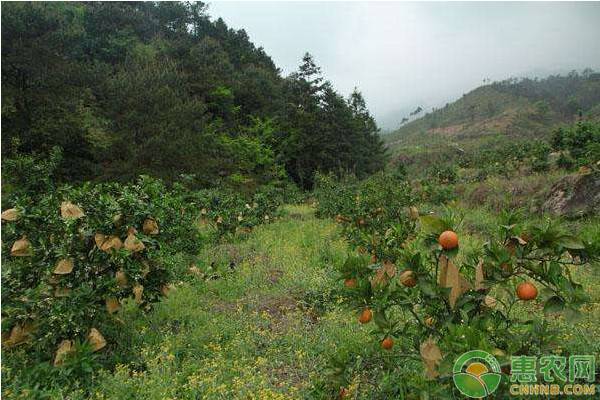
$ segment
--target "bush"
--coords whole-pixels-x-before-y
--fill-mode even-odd
[[[575,161],[576,166],[590,165],[600,161],[600,124],[590,121],[580,121],[570,127],[561,127],[554,132],[552,141],[552,145],[555,150],[567,150]]]
[[[485,245],[467,251],[440,239],[440,233],[450,230],[460,232],[460,217],[448,210],[441,216],[426,215],[419,219],[420,234],[406,242],[396,261],[385,260],[378,262],[361,255],[351,254],[340,268],[340,275],[345,284],[345,302],[361,312],[360,323],[375,322],[371,333],[382,346],[381,352],[389,351],[395,346],[404,358],[421,359],[426,379],[438,381],[436,386],[421,381],[424,390],[438,390],[440,386],[450,391],[446,377],[451,375],[453,359],[467,350],[480,349],[495,355],[502,365],[507,365],[511,354],[539,354],[551,350],[557,343],[543,316],[526,312],[525,303],[531,300],[543,314],[561,314],[570,321],[578,316],[580,306],[589,300],[582,286],[572,278],[569,266],[588,264],[599,255],[595,243],[578,239],[556,222],[549,221],[527,225],[519,223],[523,218],[515,213],[504,213],[496,235],[492,235]],[[379,363],[399,373],[394,357],[382,357]],[[406,378],[418,383],[421,379],[409,369]],[[532,292],[532,285],[538,285],[539,291]],[[353,366],[338,367],[338,377],[343,369]],[[342,386],[351,383],[341,381]]]
[[[272,221],[278,214],[278,208],[281,204],[285,195],[274,187],[264,186],[251,195],[245,196],[231,190],[217,190],[213,189],[198,191],[190,195],[194,203],[201,205],[200,210],[200,225],[212,225],[216,230],[220,238],[238,232],[249,232],[254,226]]]
[[[433,183],[426,181],[421,183],[419,194],[421,201],[430,203],[434,204],[438,204],[442,205],[450,202],[456,199],[456,195],[452,186],[437,184],[439,183]]]
[[[131,184],[106,183],[100,184],[87,183],[77,187],[55,184],[55,171],[61,156],[59,151],[48,161],[29,156],[17,156],[4,162],[5,183],[11,188],[3,194],[4,211],[2,215],[2,283],[2,336],[9,373],[15,391],[22,382],[39,382],[40,396],[59,387],[86,388],[98,366],[112,367],[116,362],[126,361],[130,355],[122,354],[129,328],[120,309],[128,303],[145,311],[173,288],[171,282],[183,279],[202,246],[234,233],[248,230],[256,225],[273,220],[283,199],[298,195],[297,191],[284,185],[259,187],[254,193],[245,195],[229,190],[192,191],[185,187],[186,178],[168,188],[159,180],[144,176]],[[201,229],[208,224],[214,229]]]
[[[456,166],[452,164],[438,165],[436,164],[428,169],[426,175],[427,176],[436,182],[441,184],[456,183],[458,179],[458,171]]]
[[[332,176],[317,175],[315,195],[318,203],[316,215],[320,216],[333,217],[343,226],[343,231],[351,246],[364,253],[370,253],[373,257],[395,260],[398,249],[414,229],[414,223],[410,218],[411,210],[409,206],[413,204],[414,196],[411,188],[408,183],[396,174],[377,173],[364,180],[359,181],[349,177],[337,182]],[[411,214],[419,213],[414,207]]]
[[[58,147],[54,147],[48,157],[14,154],[12,158],[7,158],[2,161],[3,175],[2,199],[4,201],[7,196],[19,197],[27,194],[31,195],[48,192],[55,188],[57,179],[57,170],[62,160],[62,150]]]
[[[101,348],[105,338],[110,349],[110,333],[119,320],[113,315],[124,298],[133,298],[144,309],[169,291],[168,285],[173,277],[173,271],[165,267],[166,259],[178,252],[197,252],[201,243],[194,224],[198,213],[179,192],[167,190],[161,182],[143,176],[136,184],[127,185],[111,184],[92,185],[86,184],[76,188],[64,186],[52,192],[34,197],[27,195],[13,196],[9,202],[17,216],[3,222],[2,267],[3,333],[7,347],[22,346],[41,360],[50,360],[61,345],[68,350],[72,341],[89,342]],[[90,334],[92,327],[99,332]]]

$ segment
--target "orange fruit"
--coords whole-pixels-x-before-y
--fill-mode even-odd
[[[524,300],[532,300],[536,298],[538,294],[538,291],[536,287],[530,282],[523,282],[517,286],[516,292],[519,299]]]
[[[414,287],[416,284],[416,278],[414,273],[410,270],[405,270],[407,271],[402,272],[400,276],[399,275],[399,280],[401,284],[407,287]]]
[[[381,347],[386,350],[391,350],[394,344],[394,342],[392,338],[390,337],[386,337],[381,343]]]
[[[372,311],[369,308],[365,308],[362,312],[359,318],[359,322],[362,324],[364,324],[369,323],[372,319],[373,315]]]
[[[450,250],[456,248],[458,245],[458,236],[455,232],[451,231],[445,231],[439,236],[438,241],[442,248],[446,250]]]
[[[357,280],[354,278],[348,278],[344,280],[344,283],[345,287],[350,288],[355,288],[357,285]]]

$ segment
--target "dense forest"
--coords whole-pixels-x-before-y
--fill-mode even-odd
[[[49,155],[57,146],[65,155],[58,169],[61,182],[130,180],[143,173],[174,182],[184,173],[195,187],[213,187],[218,185],[249,186],[290,178],[303,188],[311,188],[315,172],[352,172],[358,176],[364,176],[383,167],[386,159],[376,124],[358,90],[345,99],[321,75],[320,69],[308,52],[302,59],[298,71],[285,77],[266,53],[253,45],[245,31],[228,28],[222,19],[210,20],[205,3],[155,2],[99,2],[95,3],[5,3],[2,7],[2,159],[23,154]]]

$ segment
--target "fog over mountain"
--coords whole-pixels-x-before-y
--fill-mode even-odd
[[[455,99],[483,83],[483,79],[500,80],[515,76],[540,76],[586,68],[600,69],[600,23],[600,3],[447,3],[343,2],[211,2],[208,13],[215,19],[221,17],[233,28],[245,30],[256,45],[263,47],[285,74],[296,69],[304,52],[311,52],[326,76],[343,94],[349,94],[356,85],[363,92],[369,107],[383,129],[394,129],[406,114],[420,105],[427,111]]]

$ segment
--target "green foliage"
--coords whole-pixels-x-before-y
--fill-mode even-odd
[[[545,142],[539,141],[534,142],[530,152],[530,160],[531,170],[535,172],[543,172],[548,170],[550,166],[548,157],[551,149],[549,145]]]
[[[434,182],[443,184],[454,183],[458,180],[458,172],[456,166],[452,165],[442,165],[436,164],[431,167],[426,171],[426,175],[434,181]]]
[[[58,147],[54,147],[48,157],[15,154],[13,157],[4,159],[2,163],[3,164],[2,179],[3,183],[2,194],[3,199],[8,196],[18,197],[23,195],[32,194],[41,194],[54,190],[58,176],[58,167],[63,158],[61,149]]]
[[[173,288],[171,284],[188,274],[188,266],[203,247],[224,237],[251,230],[256,225],[269,222],[277,217],[279,206],[283,200],[298,195],[294,186],[263,186],[246,195],[229,189],[192,191],[179,182],[168,188],[160,180],[144,176],[131,184],[108,183],[96,184],[89,182],[79,186],[57,185],[52,179],[60,154],[51,160],[42,161],[30,156],[18,155],[4,164],[5,184],[12,189],[3,194],[3,206],[14,210],[16,217],[3,217],[2,267],[3,341],[12,366],[20,359],[23,367],[33,366],[36,376],[48,378],[47,386],[66,384],[72,389],[87,382],[95,374],[96,365],[111,366],[121,357],[118,349],[125,323],[118,310],[109,311],[107,299],[116,310],[129,300],[146,311]],[[52,366],[58,346],[65,340],[72,341],[73,345],[57,372]],[[107,342],[106,348],[92,354],[89,336],[92,328],[97,329]]]
[[[446,204],[456,199],[456,195],[453,187],[446,185],[441,185],[437,183],[428,181],[428,180],[421,181],[420,189],[417,193],[422,201],[432,204],[440,204],[438,205]]]
[[[270,222],[278,215],[278,209],[285,195],[283,190],[268,186],[259,188],[255,193],[249,196],[243,196],[231,190],[216,190],[212,189],[193,192],[190,196],[194,204],[201,205],[199,222],[201,226],[211,226],[216,229],[219,236],[229,235],[241,231],[247,231],[257,225]]]
[[[67,182],[93,180],[130,182],[143,173],[173,183],[182,174],[194,174],[193,187],[251,186],[251,190],[263,184],[290,176],[303,188],[310,188],[315,171],[354,171],[360,177],[383,167],[383,148],[376,125],[358,91],[347,100],[334,91],[331,84],[317,77],[319,69],[309,55],[305,57],[299,71],[284,79],[269,56],[252,44],[244,31],[229,29],[221,19],[211,22],[204,3],[100,3],[7,3],[2,5],[2,83],[3,159],[10,155],[7,150],[12,147],[24,154],[49,155],[56,145],[63,150],[58,177]]]
[[[557,344],[555,334],[542,313],[532,314],[519,312],[524,302],[515,297],[515,287],[522,282],[534,282],[541,290],[536,302],[545,314],[561,314],[571,322],[580,316],[580,309],[589,299],[581,284],[572,278],[572,269],[598,260],[600,254],[595,251],[595,244],[579,239],[554,220],[523,224],[521,215],[505,212],[496,234],[490,236],[484,246],[471,249],[457,248],[445,251],[438,243],[438,236],[447,229],[461,233],[460,216],[448,210],[441,216],[427,215],[420,218],[420,233],[402,248],[394,264],[384,261],[375,263],[367,258],[351,254],[339,269],[341,278],[357,280],[355,287],[345,287],[345,302],[358,310],[369,307],[374,313],[371,334],[379,341],[386,337],[397,338],[401,356],[420,359],[419,349],[428,338],[433,341],[444,357],[430,369],[431,378],[439,378],[428,390],[436,390],[448,384],[444,377],[451,373],[452,362],[462,353],[475,348],[484,350],[496,355],[502,364],[510,354],[542,354],[555,348]],[[389,364],[386,357],[382,355],[378,363],[392,370],[396,368],[395,363]],[[408,274],[414,277],[415,284],[406,284],[403,278]],[[416,365],[407,374],[406,379],[414,379]],[[340,371],[344,371],[353,365],[341,366]]]
[[[600,160],[600,124],[589,121],[580,121],[569,127],[562,127],[557,129],[554,133],[552,140],[552,147],[556,150],[569,152],[569,156],[564,156],[561,162],[561,166],[567,168],[575,166],[593,165]]]
[[[343,226],[344,233],[352,247],[381,259],[394,261],[403,243],[411,234],[414,228],[414,223],[410,221],[408,207],[415,201],[410,185],[404,180],[393,174],[379,173],[363,180],[358,180],[347,177],[339,182],[332,176],[318,175],[314,193],[318,203],[317,210],[317,215],[327,217],[335,217],[337,222]]]
[[[3,267],[2,271],[4,314],[3,332],[9,332],[17,326],[31,326],[33,330],[25,345],[31,353],[42,360],[49,360],[61,340],[85,340],[90,328],[98,328],[110,342],[110,332],[118,321],[107,312],[105,301],[110,298],[121,300],[133,296],[135,286],[142,285],[143,293],[136,301],[144,307],[159,299],[166,286],[173,278],[173,271],[165,268],[166,259],[178,252],[196,253],[202,242],[194,225],[197,215],[193,207],[180,193],[167,190],[161,182],[148,178],[141,178],[137,183],[123,186],[118,184],[84,185],[77,187],[64,186],[45,194],[21,195],[11,198],[7,203],[18,210],[18,220],[3,222]],[[85,214],[71,219],[64,214],[65,202],[70,202]],[[15,242],[24,238],[28,241],[26,255],[18,256],[11,249]],[[72,271],[59,273],[56,268],[64,259],[72,263]],[[158,224],[158,232],[151,232],[143,227],[150,219]],[[107,239],[98,234],[115,237],[114,247],[108,246]],[[126,283],[117,280],[117,274],[123,274]]]

